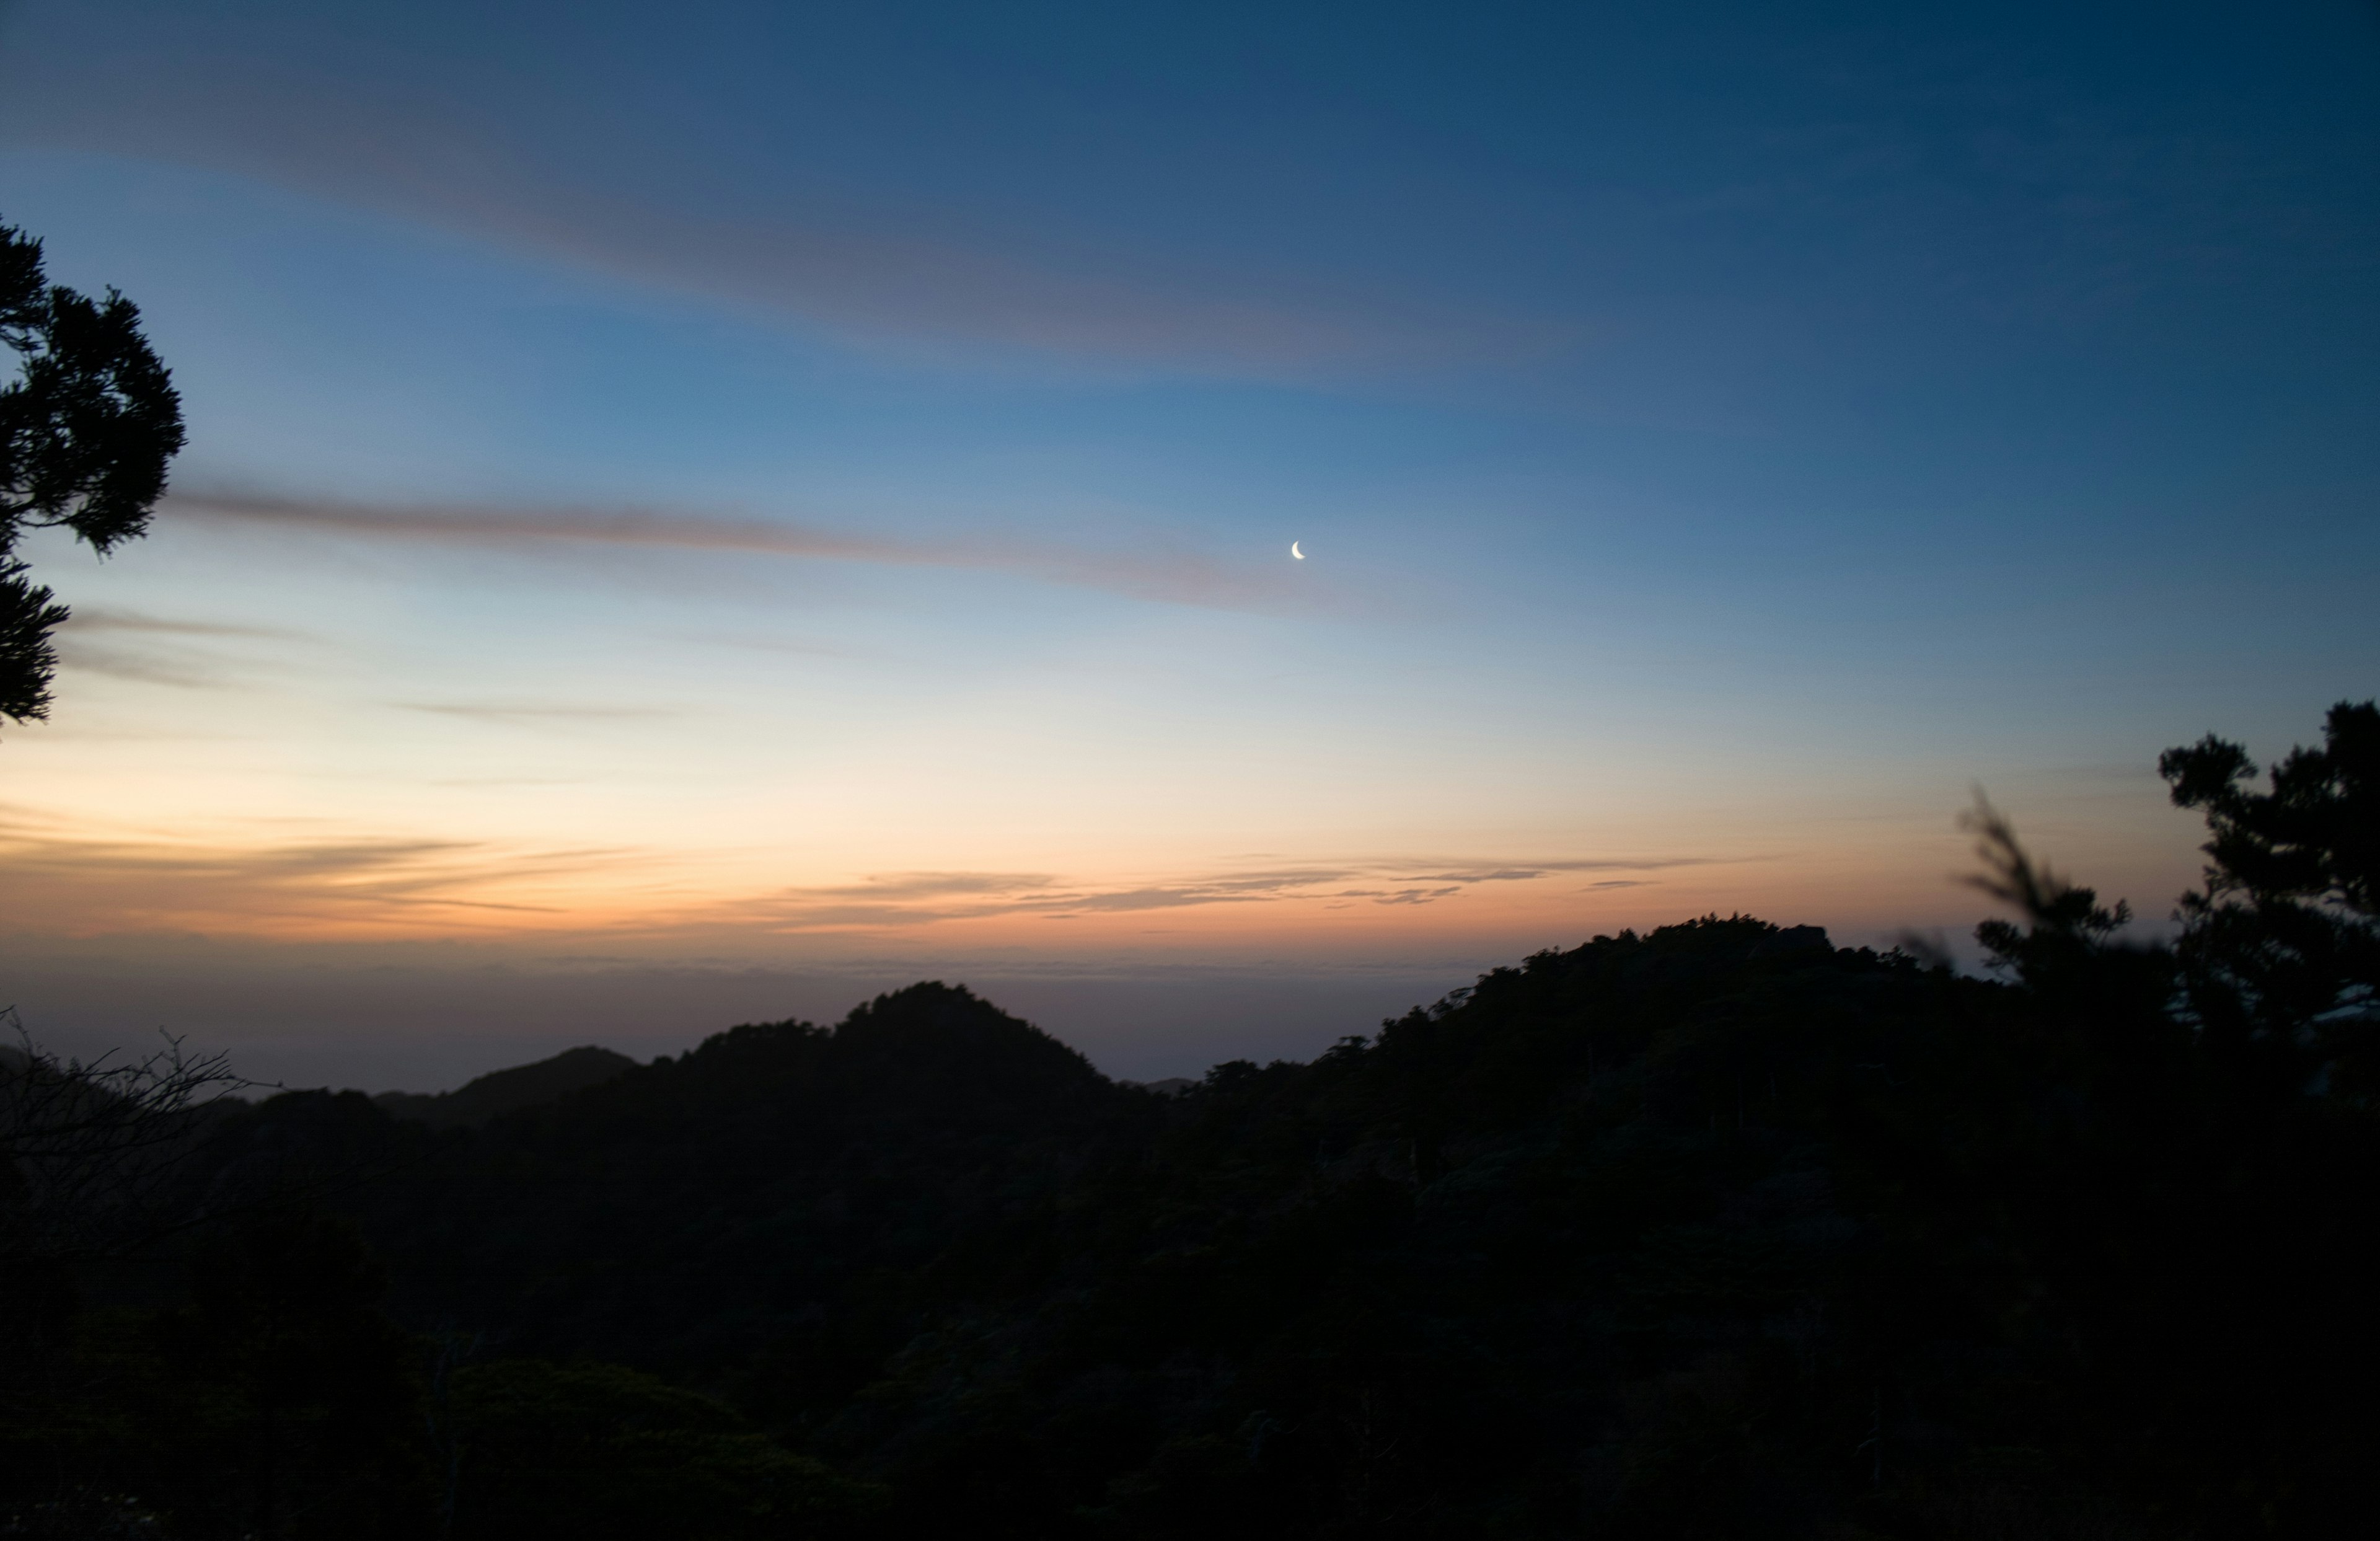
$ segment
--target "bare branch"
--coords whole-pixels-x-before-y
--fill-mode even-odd
[[[139,1059],[120,1059],[114,1050],[88,1062],[46,1052],[27,1033],[14,1007],[0,1008],[0,1020],[18,1040],[15,1049],[0,1048],[0,1256],[103,1256],[131,1250],[179,1225],[169,1214],[168,1190],[207,1124],[225,1100],[259,1086],[232,1073],[225,1054],[192,1054],[182,1037],[161,1032],[162,1047]]]

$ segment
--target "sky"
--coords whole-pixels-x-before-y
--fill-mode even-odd
[[[1826,926],[1843,945],[1963,937],[1989,911],[1956,818],[1981,787],[2050,861],[2160,924],[2199,868],[2194,824],[2164,801],[2156,753],[2216,731],[2271,758],[2380,674],[2380,9],[2351,0],[2230,6],[406,5],[0,3],[0,218],[42,237],[55,281],[131,296],[182,393],[190,436],[150,537],[105,560],[46,536],[25,551],[73,610],[53,719],[0,732],[0,989],[37,1037],[80,1053],[176,1031],[269,1080],[428,1090],[583,1041],[665,1053],[738,1020],[822,1018],[915,977],[964,980],[1131,1077],[1195,1074],[1224,1057],[1301,1056],[1540,949],[1716,912]]]

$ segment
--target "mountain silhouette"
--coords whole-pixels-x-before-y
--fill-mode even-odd
[[[370,1172],[348,1205],[392,1268],[398,1308],[415,1320],[466,1322],[526,1353],[589,1353],[682,1373],[712,1370],[799,1326],[850,1308],[878,1274],[922,1268],[958,1236],[1057,1192],[1107,1151],[1147,1137],[1163,1098],[1111,1083],[1077,1052],[960,987],[925,982],[861,1004],[833,1029],[795,1021],[738,1025],[680,1055],[636,1066],[597,1049],[482,1078],[451,1096],[459,1106],[431,1124],[414,1101],[314,1092],[274,1098],[225,1133],[216,1159],[242,1171],[271,1151],[279,1171]],[[590,1083],[526,1102],[581,1074]]]
[[[536,1062],[484,1074],[450,1092],[432,1095],[384,1092],[373,1098],[375,1103],[395,1118],[437,1127],[475,1126],[503,1114],[541,1105],[613,1078],[636,1066],[634,1059],[600,1047],[584,1046]]]

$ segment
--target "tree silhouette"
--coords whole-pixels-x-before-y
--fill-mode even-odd
[[[2282,1094],[2317,1075],[2360,1101],[2376,1092],[2375,1034],[2380,1034],[2380,704],[2336,704],[2326,717],[2323,748],[2298,747],[2271,770],[2268,793],[2252,789],[2258,769],[2240,746],[2213,736],[2160,757],[2176,804],[2204,811],[2211,835],[2204,889],[2183,896],[2180,953],[2192,1011],[2214,1048]]]
[[[186,442],[177,396],[166,370],[140,333],[139,309],[112,287],[101,301],[45,280],[41,242],[13,226],[0,224],[0,340],[18,356],[20,377],[0,389],[0,713],[20,722],[47,717],[56,659],[50,634],[69,613],[49,588],[31,580],[14,546],[24,528],[64,527],[101,554],[146,532],[152,509],[164,489],[167,464]]]

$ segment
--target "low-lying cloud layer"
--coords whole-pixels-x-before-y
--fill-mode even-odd
[[[20,931],[64,934],[173,930],[275,933],[475,927],[506,915],[515,923],[552,909],[501,896],[505,889],[617,862],[623,853],[588,850],[508,853],[469,841],[355,835],[275,841],[152,835],[137,830],[85,835],[23,810],[0,808],[0,907]]]
[[[1367,861],[1218,873],[1102,886],[1043,874],[908,873],[872,878],[861,883],[788,889],[738,904],[737,912],[750,922],[786,931],[917,927],[951,921],[1017,916],[1066,920],[1101,915],[1212,906],[1294,903],[1338,910],[1361,904],[1417,905],[1453,898],[1485,885],[1530,881],[1580,873],[1651,870],[1728,864],[1729,858],[1675,856],[1641,858],[1553,858],[1522,864]]]
[[[165,930],[232,935],[401,935],[509,931],[649,939],[920,932],[941,925],[1005,920],[1066,920],[1222,907],[1289,906],[1308,912],[1441,903],[1489,887],[1607,873],[1640,874],[1621,881],[1641,885],[1652,872],[1754,859],[1689,856],[1553,858],[1513,864],[1373,859],[1099,880],[1046,873],[915,872],[699,899],[670,878],[671,861],[635,849],[536,849],[480,841],[356,835],[274,840],[169,838],[134,830],[85,835],[21,810],[0,809],[0,904],[21,934],[84,935]]]

